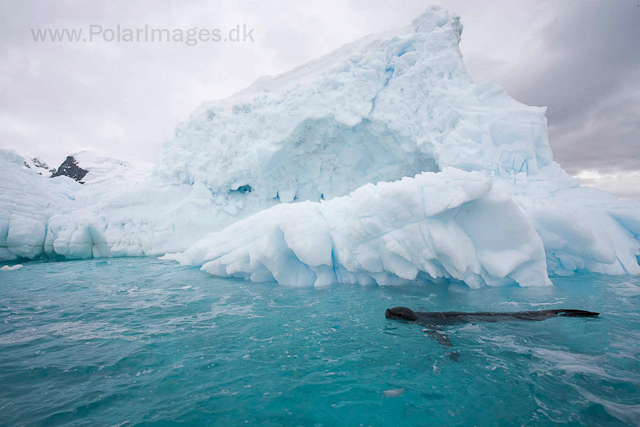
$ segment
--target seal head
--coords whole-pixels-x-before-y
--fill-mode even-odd
[[[418,319],[418,317],[415,312],[410,309],[406,307],[400,306],[396,306],[385,311],[385,317],[388,319],[414,321]]]

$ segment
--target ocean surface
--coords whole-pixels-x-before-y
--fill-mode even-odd
[[[400,287],[335,286],[323,289],[295,289],[211,277],[200,270],[152,259],[125,259],[28,263],[16,271],[0,271],[0,425],[102,425],[106,426],[151,425],[377,426],[464,425],[640,425],[640,278],[591,275],[552,278],[556,287],[530,289],[514,287],[473,290],[459,284]],[[384,309],[400,304],[422,311],[508,311],[559,308],[576,308],[601,312],[600,319],[557,318],[539,322],[511,322],[461,325],[446,329],[454,347],[443,347],[418,326],[385,319]]]

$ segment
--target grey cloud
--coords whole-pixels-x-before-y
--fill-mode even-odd
[[[558,3],[557,17],[539,32],[538,37],[542,44],[530,59],[512,68],[505,84],[511,95],[524,103],[547,106],[551,141],[556,159],[572,173],[584,168],[640,170],[640,49],[638,45],[640,38],[640,9],[638,1],[622,0],[607,1],[575,1]]]
[[[219,18],[232,15],[223,3],[192,2],[190,8],[176,10],[174,2],[135,3],[139,7],[131,7],[130,2],[118,1],[99,4],[84,2],[10,2],[2,4],[0,16],[0,36],[5,42],[0,47],[0,80],[2,87],[0,94],[0,145],[16,149],[24,154],[41,155],[59,161],[68,153],[89,148],[110,152],[116,156],[154,160],[163,142],[172,136],[174,127],[203,101],[226,96],[242,88],[269,68],[269,57],[262,57],[253,68],[250,58],[256,55],[257,44],[201,44],[191,47],[178,43],[148,43],[120,44],[99,42],[91,43],[36,43],[31,39],[30,28],[82,28],[85,32],[93,22],[110,28],[118,25],[140,28],[146,24],[161,28],[216,28],[227,29],[239,23],[257,21],[254,15]]]

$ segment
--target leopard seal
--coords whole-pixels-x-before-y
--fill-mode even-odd
[[[599,313],[584,310],[568,309],[558,309],[534,311],[508,312],[415,312],[407,307],[399,306],[385,310],[385,317],[389,319],[411,322],[425,326],[431,326],[438,325],[443,326],[456,324],[480,322],[519,321],[540,321],[555,317],[598,317]]]
[[[436,330],[448,325],[481,322],[518,321],[540,321],[555,317],[585,317],[589,318],[599,316],[599,313],[582,310],[570,309],[558,309],[535,311],[507,312],[415,312],[407,307],[399,306],[385,310],[385,317],[389,319],[415,323],[432,329],[423,330],[432,338],[435,339],[442,345],[449,347],[453,345],[447,334]],[[459,352],[455,358],[450,356],[456,362],[459,358]]]

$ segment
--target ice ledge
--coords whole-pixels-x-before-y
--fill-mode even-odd
[[[164,256],[164,260],[176,260],[185,265],[197,265],[212,275],[242,278],[256,282],[275,281],[286,286],[324,286],[337,283],[392,285],[449,279],[462,280],[473,288],[517,283],[522,286],[551,285],[546,269],[545,254],[542,242],[529,222],[510,198],[492,189],[492,181],[478,172],[465,172],[451,167],[437,173],[424,173],[412,178],[366,185],[346,196],[319,203],[308,202],[278,205],[235,223],[220,232],[209,235],[183,253]]]

